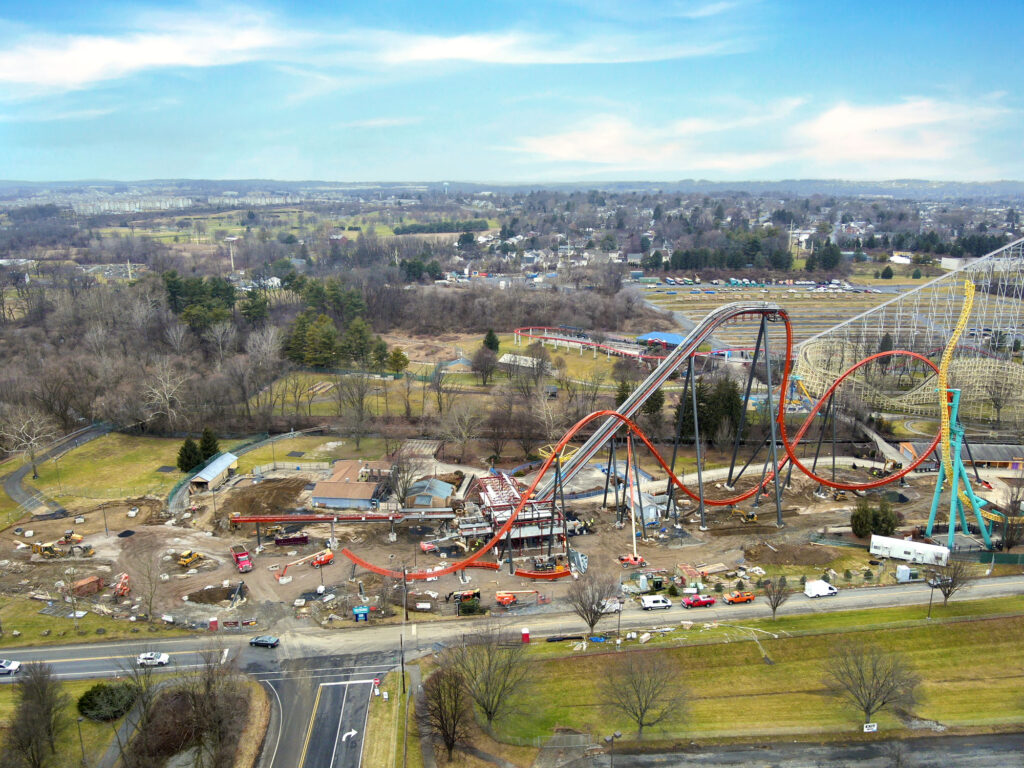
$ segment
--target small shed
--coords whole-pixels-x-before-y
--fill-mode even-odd
[[[328,480],[316,483],[312,495],[312,503],[314,507],[323,507],[339,509],[348,509],[369,510],[374,508],[381,495],[381,484],[369,482],[357,482]]]
[[[233,454],[225,452],[213,457],[190,481],[190,488],[192,492],[199,492],[213,490],[234,474],[238,466],[238,457]]]
[[[405,507],[410,508],[441,508],[449,506],[449,500],[453,495],[455,489],[453,485],[434,478],[424,478],[412,484],[405,499]]]

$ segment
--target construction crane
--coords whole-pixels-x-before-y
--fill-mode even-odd
[[[286,564],[279,574],[275,574],[275,578],[280,582],[285,577],[289,567],[311,561],[311,565],[315,568],[319,568],[333,563],[335,558],[333,553],[330,549],[325,549],[290,562]]]

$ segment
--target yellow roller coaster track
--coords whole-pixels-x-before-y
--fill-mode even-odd
[[[962,334],[969,320],[973,306],[975,291],[974,283],[968,280],[964,284],[964,301],[959,318],[949,341],[941,357],[937,384],[940,402],[942,461],[946,478],[953,480],[953,454],[948,391],[948,374],[953,355]],[[982,508],[979,513],[986,519],[993,522],[1003,522],[1004,516]],[[965,490],[961,489],[958,496],[965,508],[972,508],[972,502]],[[1013,524],[1024,523],[1024,517],[1014,517],[1009,520]]]

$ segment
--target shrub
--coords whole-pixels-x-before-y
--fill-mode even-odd
[[[487,611],[481,604],[479,599],[472,599],[461,603],[459,607],[459,615],[476,615],[483,614]]]
[[[881,272],[881,279],[892,279],[894,274],[892,269],[890,266],[886,266]]]
[[[787,586],[787,580],[785,575],[783,575],[779,577],[779,584],[784,587]],[[801,584],[805,583],[805,580],[802,576],[801,583]]]
[[[806,576],[802,575],[800,579],[800,584],[802,587],[806,585],[807,580]]]
[[[717,593],[722,593],[724,590],[723,584],[721,582],[717,582],[714,587],[714,591]]]
[[[864,574],[864,580],[867,581],[871,581],[873,578],[873,574],[871,570],[869,569],[865,569]]]
[[[912,279],[916,280],[921,278],[922,274],[920,269],[915,269],[912,275]]]
[[[667,590],[667,595],[674,597],[679,595],[679,591],[677,587],[674,583],[671,583]]]
[[[118,719],[127,713],[135,703],[138,692],[136,687],[129,682],[111,683],[105,683],[101,682],[88,689],[78,700],[77,707],[81,715],[92,720],[107,722]]]
[[[849,582],[852,578],[852,572],[848,569],[846,569],[844,573],[844,580]]]
[[[735,588],[737,591],[741,591],[745,589],[745,585],[744,581],[741,579],[736,582]]]

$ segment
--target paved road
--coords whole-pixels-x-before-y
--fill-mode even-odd
[[[396,664],[393,654],[372,653],[359,655],[327,655],[310,658],[282,660],[277,669],[255,670],[259,667],[274,666],[263,661],[254,662],[248,669],[254,678],[266,685],[279,709],[279,718],[268,731],[262,763],[263,768],[348,768],[360,765],[365,724],[373,694],[372,680],[381,677]]]
[[[22,486],[23,480],[31,471],[32,465],[26,462],[23,466],[2,478],[4,492],[19,505],[28,504],[32,512],[38,515],[44,511],[37,507],[45,507],[54,512],[64,510],[61,506],[53,501],[39,496],[39,492]],[[108,424],[96,424],[66,436],[55,442],[45,451],[37,455],[37,465],[76,447],[110,432],[113,427]]]
[[[1019,768],[1024,765],[1024,734],[1006,734],[990,736],[951,737],[926,737],[904,741],[898,745],[888,742],[819,745],[778,743],[755,746],[716,746],[702,752],[699,747],[690,751],[664,755],[635,755],[617,754],[613,755],[615,768],[644,768],[686,766],[705,768],[826,768],[892,768],[900,764],[905,768]],[[593,758],[592,768],[605,768],[611,765],[609,755]],[[897,749],[902,763],[897,763]]]

